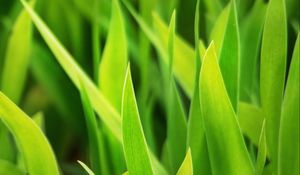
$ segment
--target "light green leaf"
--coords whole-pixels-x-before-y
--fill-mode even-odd
[[[45,131],[45,120],[43,112],[39,111],[41,112],[38,112],[32,116],[32,118],[36,124],[40,127],[42,131]]]
[[[119,113],[121,111],[121,107],[122,91],[126,70],[127,62],[127,45],[125,29],[124,21],[118,0],[112,0],[112,13],[110,27],[108,36],[100,65],[99,75],[99,79],[100,89],[103,94],[109,101]]]
[[[7,95],[13,101],[18,104],[21,98],[26,77],[28,67],[30,50],[31,48],[31,44],[32,26],[30,17],[25,10],[22,10],[15,23],[12,30],[12,33],[8,42],[2,73],[1,84],[1,91]],[[31,0],[31,7],[33,3]]]
[[[210,161],[213,174],[238,174],[251,175],[255,172],[246,148],[235,114],[225,87],[217,60],[217,58],[213,43],[212,42],[207,51],[202,66],[200,74],[200,101],[204,125],[207,141]]]
[[[78,162],[85,170],[89,175],[95,175],[93,172],[87,165],[82,162],[78,160]]]
[[[139,114],[134,92],[132,81],[131,79],[130,66],[128,66],[125,80],[123,92],[122,107],[122,119],[123,141],[123,147],[126,161],[129,174],[133,175],[148,174],[150,175],[153,174],[153,171],[151,163],[149,151],[146,142],[143,132],[142,126],[140,120]]]
[[[187,144],[191,149],[191,153],[193,162],[202,162],[193,168],[193,172],[198,175],[204,174],[207,175],[211,174],[207,145],[204,128],[203,127],[203,121],[201,113],[200,105],[199,92],[199,80],[201,61],[202,61],[206,50],[203,42],[200,42],[200,47],[199,44],[199,12],[200,0],[198,0],[196,7],[194,27],[195,37],[195,48],[201,48],[199,49],[195,49],[195,58],[196,72],[194,88],[194,92],[189,111],[189,116],[187,136]]]
[[[266,136],[265,131],[265,121],[264,119],[262,126],[259,140],[258,149],[256,164],[255,170],[255,174],[258,175],[262,175],[264,168],[266,160],[267,154]]]
[[[241,36],[241,61],[240,66],[241,64],[240,73],[240,99],[244,101],[251,102],[257,102],[259,97],[259,80],[258,76],[259,70],[258,64],[259,60],[259,52],[262,33],[263,29],[263,25],[265,21],[265,17],[266,9],[267,5],[261,0],[257,0],[248,15],[242,21],[240,30]],[[242,3],[244,2],[239,2]]]
[[[22,175],[25,173],[23,172],[15,165],[8,161],[4,160],[1,160],[0,158],[0,174],[5,175]]]
[[[216,41],[216,49],[219,61],[220,67],[226,88],[233,107],[236,113],[237,111],[239,95],[239,54],[239,33],[237,19],[236,5],[234,0],[229,3],[229,4],[224,10],[218,20],[214,29],[212,33],[211,41]]]
[[[191,152],[191,149],[189,148],[185,158],[182,164],[177,173],[177,175],[193,175],[193,164]]]
[[[300,144],[299,137],[299,106],[300,106],[299,102],[300,98],[299,89],[299,64],[300,66],[299,60],[300,54],[299,56],[300,43],[299,45],[300,39],[300,35],[298,32],[298,37],[295,45],[291,63],[290,66],[286,88],[285,93],[282,109],[282,112],[280,124],[279,143],[279,151],[278,155],[279,163],[279,169],[278,171],[279,175],[284,175],[288,174],[291,175],[295,175],[299,174],[299,142]]]
[[[35,124],[33,120],[29,117],[2,93],[0,91],[0,118],[10,130],[15,138],[17,143],[24,158],[26,167],[29,174],[57,175],[59,174],[57,164],[55,159],[54,154],[49,143],[39,127]]]
[[[243,132],[251,141],[253,143],[258,146],[261,130],[263,121],[265,117],[264,116],[262,109],[254,105],[247,103],[243,102],[239,102],[239,106],[238,117],[239,124]]]
[[[286,67],[287,43],[287,27],[285,7],[285,0],[270,0],[267,10],[265,23],[264,27],[261,51],[260,78],[260,88],[261,100],[262,108],[266,118],[266,132],[268,151],[270,155],[270,160],[272,164],[274,173],[277,174],[278,166],[277,167],[278,162],[277,158],[278,154],[278,140],[280,121],[281,108],[282,104],[284,87]]]

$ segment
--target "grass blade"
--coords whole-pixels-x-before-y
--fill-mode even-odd
[[[11,101],[2,93],[0,91],[0,117],[2,120],[10,130],[15,138],[17,142],[23,156],[25,160],[26,167],[29,174],[57,175],[59,174],[57,164],[52,150],[50,145],[39,127],[35,124],[33,120],[29,117],[22,111]]]
[[[7,95],[14,103],[18,104],[21,98],[22,93],[24,86],[28,67],[31,45],[32,25],[30,17],[25,10],[22,10],[15,23],[12,30],[12,34],[9,39],[6,53],[5,60],[3,67],[1,83],[1,91]],[[35,2],[31,1],[31,6]]]
[[[82,162],[78,160],[78,162],[85,170],[89,175],[95,175],[93,172],[87,165]]]
[[[214,44],[212,43],[207,50],[202,66],[200,76],[200,101],[205,130],[206,134],[211,166],[213,174],[239,174],[250,175],[254,173],[254,169],[246,148],[235,114],[227,93],[217,61],[217,57],[214,48]]]
[[[134,92],[130,71],[130,66],[128,66],[125,80],[123,92],[122,107],[122,119],[123,141],[123,145],[125,157],[129,174],[134,175],[147,174],[151,175],[153,172],[149,153],[143,131],[136,102]]]
[[[260,86],[261,102],[262,106],[266,119],[266,132],[268,151],[270,155],[271,162],[273,166],[274,173],[277,174],[277,167],[278,140],[280,120],[281,108],[283,97],[286,67],[287,43],[287,27],[285,7],[285,0],[271,0],[268,6],[266,15],[266,19],[264,27],[262,44],[261,51],[260,78]]]
[[[108,36],[100,65],[99,75],[99,79],[100,89],[103,94],[109,101],[119,113],[121,111],[121,107],[122,91],[127,64],[127,43],[126,39],[125,26],[122,14],[118,0],[112,0],[112,13],[109,33]]]
[[[217,55],[218,55],[220,67],[226,88],[233,107],[237,113],[238,102],[239,98],[239,59],[240,55],[239,50],[240,49],[239,42],[239,32],[237,20],[237,14],[235,1],[231,1],[222,14],[217,23],[215,28],[214,28],[211,40],[216,42]],[[218,24],[219,21],[222,24]]]
[[[192,160],[191,149],[188,149],[188,151],[184,160],[179,169],[177,173],[177,175],[193,175],[193,163],[192,163],[193,161]]]
[[[298,37],[295,45],[291,63],[288,76],[284,99],[282,109],[279,138],[279,151],[278,155],[279,159],[279,175],[289,174],[290,175],[295,175],[299,174],[299,115],[300,117],[299,110],[299,105],[300,107],[299,100],[300,96],[299,91],[299,67],[300,63],[299,62],[300,35],[298,32]]]
[[[258,175],[262,175],[264,168],[266,160],[267,154],[266,142],[265,125],[265,119],[263,122],[261,131],[259,140],[258,149],[256,164],[255,171],[256,171],[255,174]]]

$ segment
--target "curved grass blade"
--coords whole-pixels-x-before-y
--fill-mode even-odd
[[[8,161],[4,160],[1,160],[0,158],[0,174],[7,175],[24,175],[24,172],[23,172],[15,165]]]
[[[241,36],[241,59],[240,66],[241,64],[240,73],[240,99],[244,101],[249,102],[257,103],[259,99],[259,80],[258,76],[259,70],[258,64],[259,58],[260,45],[265,17],[266,9],[267,5],[261,0],[257,0],[254,5],[252,9],[246,18],[242,21],[240,30]]]
[[[196,72],[194,88],[194,92],[189,112],[189,116],[187,136],[187,145],[191,150],[191,154],[193,162],[202,162],[193,167],[193,172],[198,175],[204,174],[207,175],[211,174],[207,145],[204,128],[203,127],[203,121],[201,113],[200,105],[199,92],[199,79],[201,62],[203,59],[204,54],[199,53],[201,52],[205,52],[205,48],[203,42],[201,42],[199,47],[199,16],[200,0],[197,1],[195,16],[194,28],[195,36],[195,60]],[[201,49],[196,49],[199,48]]]
[[[128,66],[125,80],[123,92],[122,107],[122,119],[123,141],[123,145],[125,157],[129,174],[134,175],[138,175],[142,174],[149,175],[153,174],[153,171],[151,163],[150,156],[144,135],[143,131],[135,98],[133,86],[131,78],[130,66]]]
[[[26,167],[29,174],[57,175],[59,174],[58,167],[51,147],[41,130],[32,120],[11,101],[2,93],[0,91],[0,118],[6,125],[12,133],[15,138],[17,143],[24,158]]]
[[[112,0],[112,11],[111,22],[108,36],[100,65],[99,74],[99,83],[100,89],[103,94],[109,101],[119,113],[121,111],[121,107],[122,91],[127,64],[127,44],[126,37],[125,26],[122,14],[118,0]]]
[[[213,42],[211,43],[206,53],[202,66],[200,74],[200,101],[204,125],[207,141],[210,161],[213,174],[239,174],[250,175],[254,173],[254,169],[246,148],[235,114],[227,93],[218,64]]]
[[[22,10],[15,23],[12,30],[12,34],[9,39],[7,48],[6,52],[5,61],[3,67],[1,82],[1,91],[7,95],[14,103],[18,104],[21,98],[22,93],[24,86],[28,68],[30,49],[31,49],[31,45],[32,25],[30,17],[24,8],[24,10]],[[35,1],[31,1],[31,5],[32,7]]]
[[[78,162],[85,170],[89,175],[95,175],[93,172],[87,165],[82,162],[78,160]]]
[[[253,143],[256,145],[258,145],[263,121],[265,119],[265,115],[263,113],[262,109],[254,105],[243,102],[239,102],[239,106],[238,117],[239,124],[243,132],[251,141]]]
[[[299,65],[300,65],[299,61],[300,53],[299,55],[300,46],[299,41],[300,43],[300,35],[298,32],[298,37],[295,45],[294,50],[290,67],[288,77],[282,109],[281,121],[280,122],[279,145],[279,151],[278,155],[279,163],[279,169],[278,171],[279,175],[283,175],[287,174],[291,175],[295,175],[299,174],[299,115],[300,117],[299,110],[299,106],[300,106],[299,102],[300,98],[299,89]]]
[[[217,49],[217,53],[219,60],[220,67],[226,88],[233,107],[236,113],[237,111],[239,95],[239,59],[240,55],[239,50],[240,49],[239,42],[239,33],[237,19],[237,14],[235,1],[231,1],[222,13],[214,29],[211,40],[216,42]]]
[[[278,165],[278,159],[277,161],[278,153],[278,140],[280,121],[281,108],[282,104],[284,87],[286,67],[287,43],[287,25],[285,7],[285,0],[271,0],[268,6],[266,15],[266,19],[264,27],[261,51],[260,78],[260,88],[261,100],[262,108],[266,118],[266,132],[268,151],[270,155],[270,160],[272,164],[274,173],[277,174]]]
[[[177,175],[193,175],[193,164],[191,152],[191,149],[189,148],[185,158],[182,164],[177,173]]]
[[[267,154],[266,138],[265,129],[265,119],[263,122],[261,131],[259,140],[258,149],[256,164],[255,169],[255,174],[258,175],[262,175],[264,168],[266,160]]]

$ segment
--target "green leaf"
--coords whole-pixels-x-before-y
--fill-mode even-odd
[[[199,12],[200,0],[198,0],[196,7],[194,27],[195,37],[195,60],[196,72],[194,88],[194,92],[189,111],[188,131],[187,134],[187,144],[189,148],[190,146],[193,162],[202,162],[193,168],[193,172],[198,175],[204,174],[207,175],[211,174],[207,145],[204,128],[203,127],[203,121],[201,113],[200,105],[199,92],[199,85],[200,65],[203,60],[205,49],[203,42],[201,42],[199,47],[199,39],[198,41],[199,33],[198,35],[199,27]],[[196,49],[199,48],[201,49]],[[200,59],[201,56],[201,61]]]
[[[2,93],[0,91],[0,118],[10,130],[15,138],[17,143],[24,158],[28,173],[31,174],[56,175],[60,174],[59,173],[58,167],[55,159],[54,154],[49,143],[39,127],[35,124],[33,120],[29,117]]]
[[[217,58],[213,43],[212,42],[207,51],[202,66],[200,74],[200,101],[204,125],[207,141],[210,161],[213,174],[240,174],[249,175],[254,173],[254,169],[246,148],[235,114],[234,110],[231,104],[225,87],[217,60]]]
[[[89,175],[95,175],[93,172],[87,165],[82,162],[78,160],[78,162],[85,170]]]
[[[0,174],[7,175],[22,175],[25,173],[23,172],[15,165],[8,161],[4,160],[1,160],[0,158]]]
[[[148,174],[153,174],[153,171],[151,163],[149,151],[147,146],[142,127],[140,120],[139,114],[134,92],[132,81],[131,79],[130,66],[128,66],[125,80],[123,92],[122,107],[122,119],[123,141],[123,145],[125,157],[129,174],[133,175]]]
[[[126,39],[125,26],[121,10],[119,5],[118,0],[112,0],[112,13],[110,27],[108,36],[104,50],[100,66],[99,75],[99,79],[100,89],[103,94],[109,101],[119,113],[121,111],[121,107],[122,91],[126,70],[127,62],[127,43]]]
[[[104,96],[97,88],[90,79],[74,60],[73,58],[59,42],[53,34],[40,18],[33,10],[25,1],[21,0],[21,1],[30,15],[33,21],[37,28],[55,56],[55,57],[77,88],[80,89],[80,85],[79,78],[88,90],[87,94],[95,111],[98,113],[104,123],[111,131],[118,140],[122,141],[121,130],[121,120],[120,115]]]
[[[177,175],[193,175],[193,164],[191,152],[191,149],[189,148],[185,158],[179,169],[177,173]]]
[[[18,104],[20,101],[24,86],[26,78],[29,60],[29,57],[31,46],[32,25],[31,22],[30,17],[26,11],[22,10],[15,23],[12,30],[12,33],[8,42],[6,53],[5,60],[3,67],[2,75],[1,80],[1,91],[7,95],[11,99]],[[31,7],[34,3],[31,0]]]
[[[247,102],[257,102],[259,98],[259,75],[258,77],[259,69],[258,65],[259,59],[259,52],[262,33],[265,20],[265,16],[266,10],[267,5],[261,0],[257,0],[248,15],[242,21],[240,30],[241,36],[241,59],[240,66],[241,64],[240,73],[240,99]]]
[[[267,154],[266,136],[265,131],[265,119],[263,122],[261,131],[259,140],[258,149],[256,164],[255,169],[255,174],[258,175],[262,175],[264,168],[266,160]]]
[[[280,122],[279,145],[279,151],[278,155],[279,161],[279,174],[282,175],[288,174],[291,175],[295,175],[299,174],[299,115],[300,117],[299,110],[299,106],[300,106],[299,102],[300,98],[299,89],[299,67],[300,63],[299,62],[300,35],[298,32],[298,37],[295,45],[291,63],[290,66],[286,88],[285,93],[282,109],[281,121]]]
[[[98,130],[99,130],[97,121],[92,107],[90,103],[89,97],[87,95],[87,91],[83,83],[81,83],[80,93],[83,107],[85,115],[85,119],[87,128],[89,144],[89,153],[90,161],[92,169],[97,173],[95,174],[103,174],[101,170],[105,168],[101,167],[100,166],[100,159],[101,155],[100,153],[99,136]]]
[[[216,41],[216,49],[219,61],[220,67],[226,88],[230,99],[235,112],[237,112],[238,103],[239,95],[239,54],[239,32],[238,28],[237,17],[236,6],[235,1],[231,1],[227,7],[224,10],[218,20],[215,27],[212,32],[211,41]]]
[[[276,174],[278,168],[277,164],[278,162],[277,158],[278,154],[278,140],[280,121],[281,108],[282,104],[284,87],[286,67],[287,43],[287,27],[285,7],[285,0],[271,0],[268,6],[266,15],[266,19],[264,27],[261,51],[260,78],[260,88],[261,100],[262,108],[266,118],[266,132],[268,151],[270,155],[270,160],[272,164],[274,173]]]
[[[243,132],[251,141],[253,143],[256,145],[258,145],[263,121],[265,118],[262,109],[252,104],[247,103],[243,102],[239,102],[239,106],[238,117],[239,124]]]

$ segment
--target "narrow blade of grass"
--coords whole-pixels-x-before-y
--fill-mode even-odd
[[[213,174],[239,174],[250,175],[254,173],[254,169],[246,148],[235,114],[225,87],[217,60],[217,58],[213,43],[212,42],[207,51],[202,66],[200,74],[200,101],[205,130],[210,158],[211,165]]]
[[[282,104],[284,87],[286,67],[287,43],[287,27],[285,7],[285,0],[271,0],[269,3],[266,14],[266,19],[264,27],[261,51],[260,78],[260,86],[261,102],[262,106],[266,119],[266,132],[268,151],[270,154],[270,160],[272,164],[273,168],[275,174],[277,174],[278,165],[277,155],[278,157],[278,140],[280,121],[281,108]]]
[[[235,1],[231,1],[222,14],[217,23],[215,28],[214,28],[211,40],[215,40],[217,48],[217,53],[219,60],[220,67],[226,88],[233,107],[236,113],[237,111],[239,96],[239,58],[240,54],[239,49],[240,49],[239,42],[239,32],[238,28],[237,17],[236,6]],[[218,24],[219,21],[222,24]]]
[[[255,169],[255,174],[258,175],[262,175],[265,165],[267,154],[266,136],[265,131],[265,121],[264,119],[262,126],[259,140],[258,149],[256,164]]]
[[[28,68],[29,58],[31,46],[32,24],[30,17],[24,8],[17,18],[12,30],[12,33],[9,40],[6,52],[5,61],[3,67],[1,82],[1,91],[7,95],[14,103],[19,104],[23,90]],[[31,7],[33,3],[35,2],[31,1]]]
[[[15,165],[8,161],[4,160],[1,160],[0,158],[0,174],[7,175],[24,175],[24,172],[23,172]]]
[[[46,138],[43,134],[40,128],[35,124],[33,120],[29,117],[21,110],[10,100],[2,93],[0,91],[0,118],[6,125],[12,133],[15,138],[18,145],[24,158],[28,173],[31,174],[56,175],[60,174],[59,173],[58,167],[51,147]]]
[[[136,101],[130,72],[130,66],[128,66],[125,80],[123,92],[122,107],[122,119],[123,141],[123,145],[125,157],[129,174],[133,175],[148,174],[150,175],[153,174],[153,171],[151,163],[149,151],[146,142],[143,132]]]
[[[93,171],[85,164],[82,162],[78,160],[78,162],[84,169],[88,174],[89,175],[95,175]]]
[[[112,0],[112,13],[109,32],[102,58],[100,65],[99,75],[99,79],[100,89],[103,94],[110,102],[119,113],[121,111],[121,107],[122,91],[126,70],[127,62],[127,43],[125,30],[125,26],[122,14],[118,0]]]
[[[185,158],[179,169],[177,173],[177,175],[193,175],[193,164],[191,152],[191,149],[189,148]]]
[[[300,46],[299,41],[300,43],[300,35],[298,32],[298,37],[295,45],[291,63],[288,76],[284,99],[282,109],[279,138],[279,151],[278,155],[279,159],[279,175],[283,175],[287,174],[291,175],[295,175],[299,174],[299,130],[299,106],[300,106],[299,102],[300,98],[299,89],[299,65],[300,65],[299,61],[300,53],[299,55]]]

